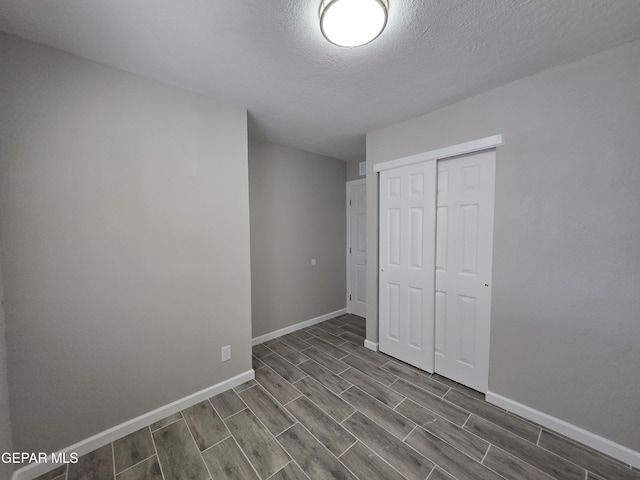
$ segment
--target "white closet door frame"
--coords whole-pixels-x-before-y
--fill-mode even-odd
[[[422,162],[440,160],[469,153],[473,153],[492,148],[504,145],[504,138],[502,134],[484,138],[418,154],[388,161],[379,163],[373,166],[373,171],[377,173],[395,168]]]
[[[484,138],[411,156],[380,163],[373,166],[373,170],[378,173],[385,172],[407,166],[425,162],[436,162],[444,159],[466,154],[474,153],[504,145],[503,134],[493,136]],[[378,295],[379,301],[378,318],[379,330],[381,325],[380,319],[380,315],[384,308],[388,308],[387,301],[383,299],[384,295],[381,291],[382,284],[379,280],[378,287]],[[422,368],[432,372],[434,359],[433,357],[428,359],[423,359],[419,362]],[[431,329],[433,335],[434,316],[435,312],[431,311],[431,320],[427,323],[426,327]],[[378,271],[380,277],[380,261],[382,253],[381,248],[378,254]],[[379,189],[379,196],[381,197],[380,187],[382,187],[381,176],[379,175],[378,183]],[[379,230],[378,240],[381,247],[385,243],[380,237],[380,228]],[[380,341],[382,346],[382,332],[379,332]],[[382,225],[383,219],[379,218],[379,225]],[[435,298],[435,286],[432,292]],[[435,260],[435,246],[434,248],[434,262]],[[388,327],[388,318],[385,325]],[[433,187],[435,188],[435,177]],[[435,269],[434,271],[434,282],[435,280]],[[435,219],[434,224],[433,228],[435,228]]]

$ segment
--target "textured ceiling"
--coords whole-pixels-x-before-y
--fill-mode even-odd
[[[103,63],[248,108],[251,134],[271,141],[346,160],[365,158],[365,132],[424,114],[443,106],[531,74],[640,37],[640,0],[390,0],[390,17],[386,30],[375,42],[355,49],[338,48],[323,39],[318,26],[318,0],[1,0],[0,5],[0,30],[48,45]]]

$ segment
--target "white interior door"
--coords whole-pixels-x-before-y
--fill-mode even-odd
[[[357,181],[349,184],[349,247],[349,290],[348,294],[349,298],[349,312],[362,317],[366,317],[366,186],[364,181]]]
[[[437,162],[438,168],[435,284],[435,372],[479,391],[486,392],[488,387],[489,343],[490,328],[495,166],[495,150],[491,150]]]
[[[380,172],[379,293],[379,350],[432,373],[434,362],[434,295],[435,285],[434,270],[436,194],[436,161],[430,161]]]

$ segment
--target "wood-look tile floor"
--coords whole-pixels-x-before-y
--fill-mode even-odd
[[[640,480],[639,471],[486,403],[481,394],[442,377],[426,373],[362,346],[365,333],[364,319],[348,314],[253,347],[253,362],[257,378],[127,436],[80,458],[79,462],[41,476],[41,480],[108,480],[309,479],[392,479],[466,480],[499,479]]]

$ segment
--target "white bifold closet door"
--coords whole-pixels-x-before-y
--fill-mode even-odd
[[[491,305],[491,285],[495,168],[495,149],[440,161],[431,161],[380,172],[380,350],[408,363],[428,371],[435,372],[480,391],[486,392],[488,387],[489,341]]]

